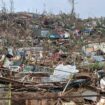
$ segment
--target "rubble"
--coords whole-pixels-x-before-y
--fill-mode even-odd
[[[41,14],[41,15],[37,14],[24,12],[18,13],[0,13],[0,58],[1,56],[0,63],[0,84],[3,84],[3,88],[5,92],[10,93],[6,100],[7,103],[11,102],[11,105],[84,105],[86,104],[91,105],[95,103],[100,102],[102,99],[99,100],[100,96],[105,97],[101,93],[105,86],[102,86],[102,79],[105,75],[105,65],[104,40],[105,42],[104,33],[104,19],[90,19],[82,20],[78,18],[74,18],[68,14],[50,15]],[[0,101],[0,105],[2,105],[3,101]],[[3,100],[1,95],[1,99]]]

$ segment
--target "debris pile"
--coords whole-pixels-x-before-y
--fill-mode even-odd
[[[0,105],[4,102],[4,104],[11,103],[10,105],[69,105],[67,104],[74,105],[83,105],[87,104],[90,105],[97,104],[104,101],[103,96],[104,98],[105,78],[105,52],[104,45],[105,47],[104,38],[104,19],[90,19],[82,20],[78,18],[65,14],[53,15],[48,15],[42,14],[42,15],[31,13],[23,12],[18,13],[0,13],[0,82],[1,86],[0,88],[5,93],[2,93],[0,99],[5,101],[1,101]],[[2,98],[2,96],[6,96]]]

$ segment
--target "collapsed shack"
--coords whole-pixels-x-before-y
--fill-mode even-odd
[[[87,101],[88,105],[91,105],[91,103],[89,104],[89,101],[92,102],[92,99],[91,98],[94,97],[99,97],[101,96],[97,93],[95,94],[85,95],[81,95],[81,91],[82,93],[83,91],[82,87],[80,92],[80,90],[76,92],[70,91],[68,92],[70,93],[64,94],[59,93],[43,92],[12,92],[12,94],[11,99],[9,98],[7,98],[7,100],[11,100],[11,102],[12,104],[10,105],[66,105],[66,103],[67,103],[71,105],[84,105],[86,103],[85,100],[88,101],[88,103]],[[89,98],[90,97],[90,100],[84,98],[87,97]],[[73,102],[76,104],[70,104],[71,103]],[[85,92],[85,89],[84,90]],[[96,99],[95,100],[96,102]]]
[[[38,82],[40,83],[32,82],[19,82],[19,81],[8,78],[0,77],[0,83],[4,84],[3,85],[3,87],[7,95],[6,99],[5,97],[1,98],[1,99],[7,100],[7,103],[13,103],[10,105],[67,105],[64,103],[72,103],[72,100],[75,104],[73,105],[84,105],[85,101],[84,97],[92,97],[96,96],[95,97],[99,95],[98,91],[90,86],[91,82],[90,77],[84,76],[76,76],[77,80],[73,80],[73,81],[69,83],[68,87],[65,92],[64,89],[67,83],[66,81],[66,84],[61,82],[54,82],[45,84]],[[82,95],[85,91],[89,91],[87,90],[94,91],[96,92],[95,96],[94,94],[89,95],[84,94]],[[4,103],[0,105],[5,105]],[[83,80],[86,79],[85,81]],[[2,93],[1,94],[2,96]]]
[[[15,104],[15,105],[62,105],[63,103],[68,102],[70,101],[70,98],[67,98],[65,99],[65,96],[60,96],[59,94],[56,93],[28,93],[28,94],[26,93],[26,94],[23,93],[23,94],[17,95],[16,96],[14,95],[15,100],[13,100],[16,103],[18,102],[18,100],[22,102],[24,100],[24,104],[23,103],[22,104],[20,103],[20,104]],[[84,100],[82,98],[76,98],[79,101],[81,100],[81,102]],[[20,97],[25,97],[26,98],[20,99]],[[28,97],[26,97],[26,94],[27,94]],[[39,96],[37,97],[37,96]],[[16,98],[17,97],[17,98]],[[30,98],[29,98],[30,97]]]

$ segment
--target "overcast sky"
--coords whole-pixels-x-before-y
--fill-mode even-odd
[[[37,12],[41,12],[40,13],[44,11],[42,10],[47,10],[49,12],[55,13],[59,13],[60,11],[68,13],[70,13],[71,7],[70,3],[68,1],[70,0],[14,0],[14,5],[15,11],[25,11],[36,12],[37,9]],[[105,7],[105,0],[76,0],[75,8],[75,12],[82,18],[92,17],[96,17],[105,16],[105,11],[104,13]],[[11,6],[10,5],[9,1],[11,0],[4,0],[4,3],[5,1],[7,7]],[[0,8],[2,5],[0,1],[0,3]],[[3,0],[0,0],[1,1]]]

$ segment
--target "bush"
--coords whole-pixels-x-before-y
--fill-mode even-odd
[[[104,68],[104,63],[98,62],[93,63],[95,64],[90,64],[90,66],[89,66],[91,70],[98,70]]]

